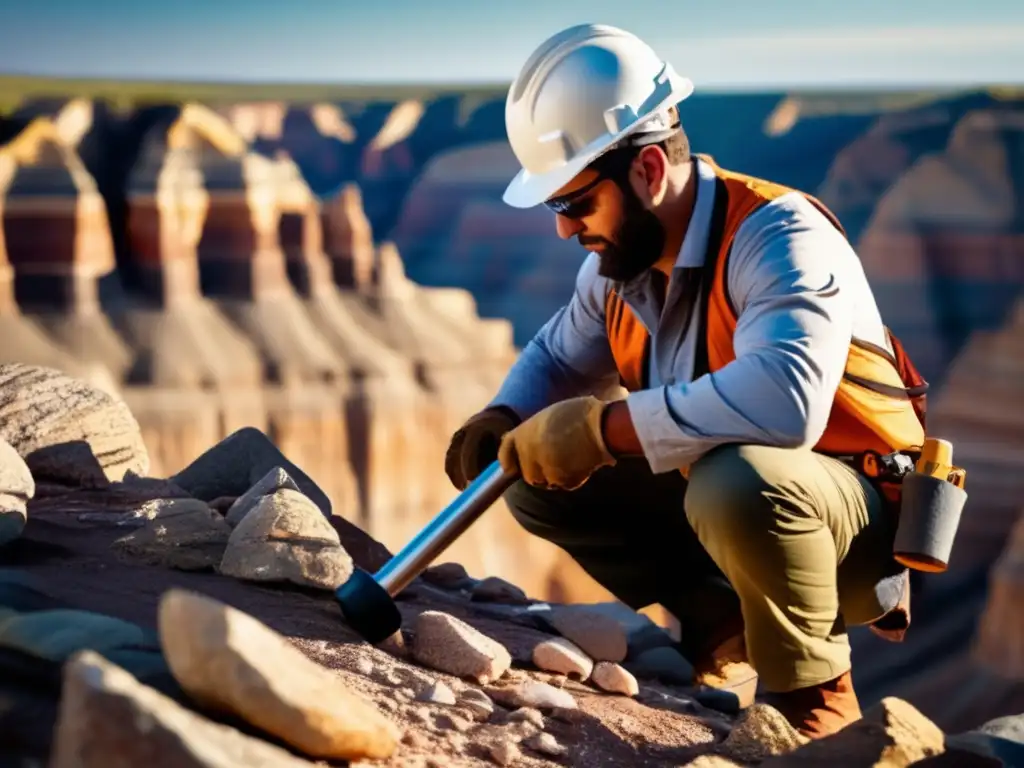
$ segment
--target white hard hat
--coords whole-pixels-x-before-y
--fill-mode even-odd
[[[587,24],[564,29],[540,45],[525,64],[508,92],[505,114],[506,128],[511,147],[522,168],[505,190],[503,201],[516,208],[528,208],[543,202],[597,158],[633,133],[653,131],[665,133],[669,126],[667,110],[693,93],[693,82],[680,76],[645,43],[633,34],[611,26]]]

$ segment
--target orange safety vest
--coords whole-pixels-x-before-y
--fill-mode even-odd
[[[923,444],[927,385],[904,352],[899,340],[887,329],[895,354],[868,342],[851,339],[844,375],[836,393],[827,426],[813,450],[836,456],[860,456],[872,452],[883,455],[898,451],[916,454]],[[716,195],[702,282],[701,320],[704,331],[699,337],[694,379],[705,372],[714,373],[735,359],[733,340],[738,316],[730,301],[726,281],[728,259],[735,235],[745,219],[769,201],[794,190],[778,184],[721,169],[709,156],[700,157],[713,168],[716,176]],[[645,388],[650,346],[649,332],[617,293],[610,291],[606,303],[606,332],[623,386],[630,392]],[[811,195],[805,195],[845,236],[845,231],[833,213]]]

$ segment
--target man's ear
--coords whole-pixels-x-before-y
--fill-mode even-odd
[[[655,145],[642,148],[638,156],[636,186],[640,186],[637,193],[642,200],[656,206],[661,203],[668,189],[668,160],[663,150]]]

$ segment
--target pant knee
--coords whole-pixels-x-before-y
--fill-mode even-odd
[[[765,457],[762,446],[730,445],[713,450],[703,457],[691,467],[685,502],[686,515],[692,527],[700,534],[701,530],[725,533],[737,528],[748,530],[754,527],[771,525],[775,512],[775,491],[779,485],[772,462]]]

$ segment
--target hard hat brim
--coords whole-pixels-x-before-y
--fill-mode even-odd
[[[525,169],[521,169],[510,182],[503,193],[503,202],[512,207],[523,209],[531,208],[544,202],[570,181],[606,150],[633,133],[644,123],[642,119],[609,137],[598,146],[578,155],[566,164],[544,174],[531,174]],[[689,78],[679,77],[674,85],[672,93],[648,114],[654,113],[679,103],[693,93],[694,85]]]

